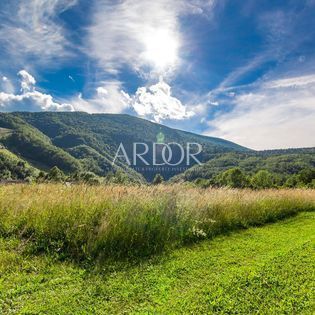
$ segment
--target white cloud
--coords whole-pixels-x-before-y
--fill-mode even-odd
[[[96,89],[98,95],[102,97],[106,96],[108,95],[108,91],[105,87],[101,86]]]
[[[53,100],[52,96],[41,92],[36,90],[35,85],[36,81],[34,77],[30,75],[27,71],[22,70],[18,73],[21,79],[21,94],[16,94],[5,92],[0,92],[0,109],[4,111],[73,111],[74,109],[72,105],[65,103],[59,103]]]
[[[167,33],[169,38],[174,38],[174,41],[178,41],[178,23],[172,2],[165,0],[152,1],[144,0],[135,1],[129,0],[120,1],[115,4],[111,1],[103,1],[97,4],[93,20],[96,22],[89,28],[88,50],[92,56],[97,59],[106,71],[117,72],[124,66],[129,66],[138,71],[149,62],[146,58],[146,49],[150,50],[150,43],[146,43],[147,39],[152,41],[157,30],[162,30]],[[167,54],[167,47],[160,47],[160,55]]]
[[[178,120],[189,118],[195,114],[190,110],[171,94],[171,87],[161,79],[159,83],[151,86],[138,88],[137,92],[131,96],[123,90],[121,81],[104,81],[96,88],[94,94],[87,98],[83,98],[81,93],[77,96],[65,102],[56,102],[51,95],[40,92],[36,88],[36,81],[34,77],[25,70],[20,70],[18,74],[20,78],[21,89],[19,94],[4,92],[0,92],[0,109],[4,111],[81,111],[92,113],[122,113],[132,109],[140,116],[159,122],[165,119]]]
[[[56,57],[60,58],[68,55],[67,47],[69,43],[66,38],[65,30],[59,22],[57,18],[60,13],[66,10],[75,4],[77,0],[40,0],[24,1],[12,0],[6,4],[2,4],[1,11],[3,18],[1,22],[0,33],[0,43],[12,58],[15,63],[23,61],[30,57],[36,57],[32,62],[42,62],[46,64]]]
[[[38,91],[33,91],[31,92],[27,92],[19,95],[11,94],[0,92],[0,108],[5,111],[73,111],[73,106],[70,104],[61,104],[54,101],[52,95],[42,93]]]
[[[209,104],[213,106],[219,106],[219,102],[217,101],[209,101]]]
[[[154,85],[147,87],[141,87],[136,91],[135,95],[130,98],[130,105],[135,111],[139,115],[155,121],[159,122],[166,119],[176,120],[180,120],[189,118],[193,116],[194,112],[188,110],[181,102],[181,101],[171,95],[171,87],[160,78],[160,82]]]
[[[139,116],[158,122],[166,119],[179,120],[189,118],[193,116],[194,112],[182,104],[181,101],[171,95],[171,87],[161,79],[159,83],[148,87],[139,87],[134,95],[130,95],[123,90],[122,83],[118,81],[113,81],[103,82],[103,84],[96,88],[95,93],[92,97],[87,98],[83,98],[81,93],[70,102],[77,111],[85,111],[91,113],[122,113],[133,109]]]
[[[105,0],[96,2],[93,18],[93,24],[88,31],[87,47],[86,51],[93,57],[98,60],[105,71],[115,73],[119,72],[121,68],[126,65],[145,76],[150,75],[164,75],[173,71],[177,67],[180,62],[179,52],[182,40],[182,34],[180,33],[179,16],[186,14],[193,14],[205,12],[214,5],[214,1],[184,0],[171,1],[167,0],[140,0],[136,1],[132,0],[113,1]]]
[[[18,72],[18,74],[21,78],[21,90],[24,94],[25,93],[29,91],[33,91],[35,86],[36,82],[35,78],[31,75],[25,70],[22,70]]]
[[[75,110],[88,112],[91,113],[121,113],[125,111],[129,106],[129,98],[128,94],[124,93],[122,89],[122,84],[118,81],[106,81],[108,82],[103,82],[101,86],[97,87],[94,95],[90,98],[84,99],[81,94],[71,100],[71,104],[73,104]]]
[[[315,85],[314,76],[302,76],[295,78],[289,78],[263,83],[252,92],[239,94],[231,101],[234,107],[231,112],[218,114],[216,118],[208,122],[210,129],[205,133],[231,140],[248,147],[255,149],[268,149],[298,147],[306,147],[315,146]]]
[[[294,87],[298,87],[310,84],[314,84],[315,82],[315,75],[305,75],[303,76],[293,77],[282,79],[274,80],[266,83],[265,86],[267,88],[279,88]]]

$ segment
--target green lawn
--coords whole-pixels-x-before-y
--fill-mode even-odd
[[[302,213],[295,217],[273,224],[232,233],[226,236],[220,236],[210,241],[205,241],[197,245],[176,250],[169,254],[132,264],[120,263],[103,263],[96,269],[88,270],[69,262],[57,262],[52,257],[42,256],[27,256],[21,253],[25,246],[17,240],[0,240],[0,313],[7,314],[115,314],[126,313],[149,314],[292,314],[313,314],[314,310],[315,256],[314,252],[315,238],[315,213]]]

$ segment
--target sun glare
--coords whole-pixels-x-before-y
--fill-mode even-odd
[[[175,35],[170,32],[166,30],[158,30],[152,34],[146,37],[144,42],[145,46],[144,57],[156,70],[166,70],[171,67],[175,66],[178,61],[178,51],[179,45],[178,40]]]

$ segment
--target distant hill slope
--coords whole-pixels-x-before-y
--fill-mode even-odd
[[[0,147],[2,143],[12,153],[20,156],[36,168],[47,171],[54,166],[56,166],[68,174],[78,171],[85,171],[83,170],[93,171],[100,175],[104,175],[110,171],[123,169],[129,177],[137,181],[144,181],[143,177],[133,170],[120,163],[113,167],[109,161],[102,157],[97,160],[94,155],[89,155],[87,152],[78,158],[75,154],[71,154],[65,149],[55,145],[50,137],[46,135],[37,128],[28,123],[22,116],[15,113],[0,113]],[[103,169],[95,166],[99,162]],[[73,148],[79,150],[80,146]],[[104,165],[104,160],[106,160],[106,165]],[[50,127],[49,122],[47,127]]]
[[[162,135],[164,143],[176,142],[185,145],[189,142],[203,145],[203,151],[199,159],[204,162],[219,154],[230,152],[246,152],[250,150],[232,142],[217,138],[198,135],[191,133],[174,129],[142,119],[127,115],[105,114],[89,114],[81,112],[64,112],[60,113],[50,112],[31,113],[27,112],[19,112],[15,113],[0,113],[0,128],[4,128],[6,136],[3,141],[8,148],[24,157],[34,165],[40,168],[50,167],[56,165],[66,172],[71,172],[81,168],[92,171],[99,175],[104,175],[113,168],[112,163],[120,143],[124,145],[128,156],[132,158],[133,142],[143,142],[149,145],[157,141],[158,135]],[[137,170],[150,181],[156,173],[161,173],[166,179],[181,172],[185,166],[184,162],[175,168],[156,171],[143,164],[137,164]],[[135,176],[135,172],[126,167],[121,160],[117,166],[123,168]],[[152,154],[151,146],[148,155]]]
[[[297,173],[303,169],[308,168],[315,168],[315,148],[303,148],[301,149],[273,150],[263,151],[241,152],[232,152],[218,155],[204,164],[199,166],[195,166],[173,178],[174,181],[192,181],[198,178],[210,179],[221,172],[234,167],[238,167],[250,174],[256,173],[258,171],[263,169],[283,176]]]
[[[0,114],[0,127],[10,131],[5,133],[0,139],[4,146],[14,153],[18,154],[30,162],[35,166],[45,169],[55,166],[55,165],[67,172],[72,172],[80,169],[81,167],[79,162],[68,153],[61,149],[53,145],[49,137],[48,137],[36,128],[30,125],[19,116],[12,114]]]

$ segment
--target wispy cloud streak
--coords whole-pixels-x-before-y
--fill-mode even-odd
[[[13,63],[19,63],[23,65],[27,60],[31,59],[33,63],[39,63],[47,65],[52,62],[54,58],[58,58],[59,62],[63,58],[70,55],[69,48],[71,44],[67,39],[66,31],[58,18],[59,14],[76,4],[77,0],[42,0],[22,1],[12,0],[5,4],[1,5],[0,13],[2,18],[0,29],[0,42]]]
[[[230,112],[221,112],[217,114],[215,118],[208,121],[209,129],[206,133],[231,140],[254,149],[270,149],[296,147],[308,147],[315,146],[313,134],[315,134],[315,75],[304,75],[304,76],[285,78],[263,82],[249,92],[243,92],[235,96],[231,101],[233,108]]]

